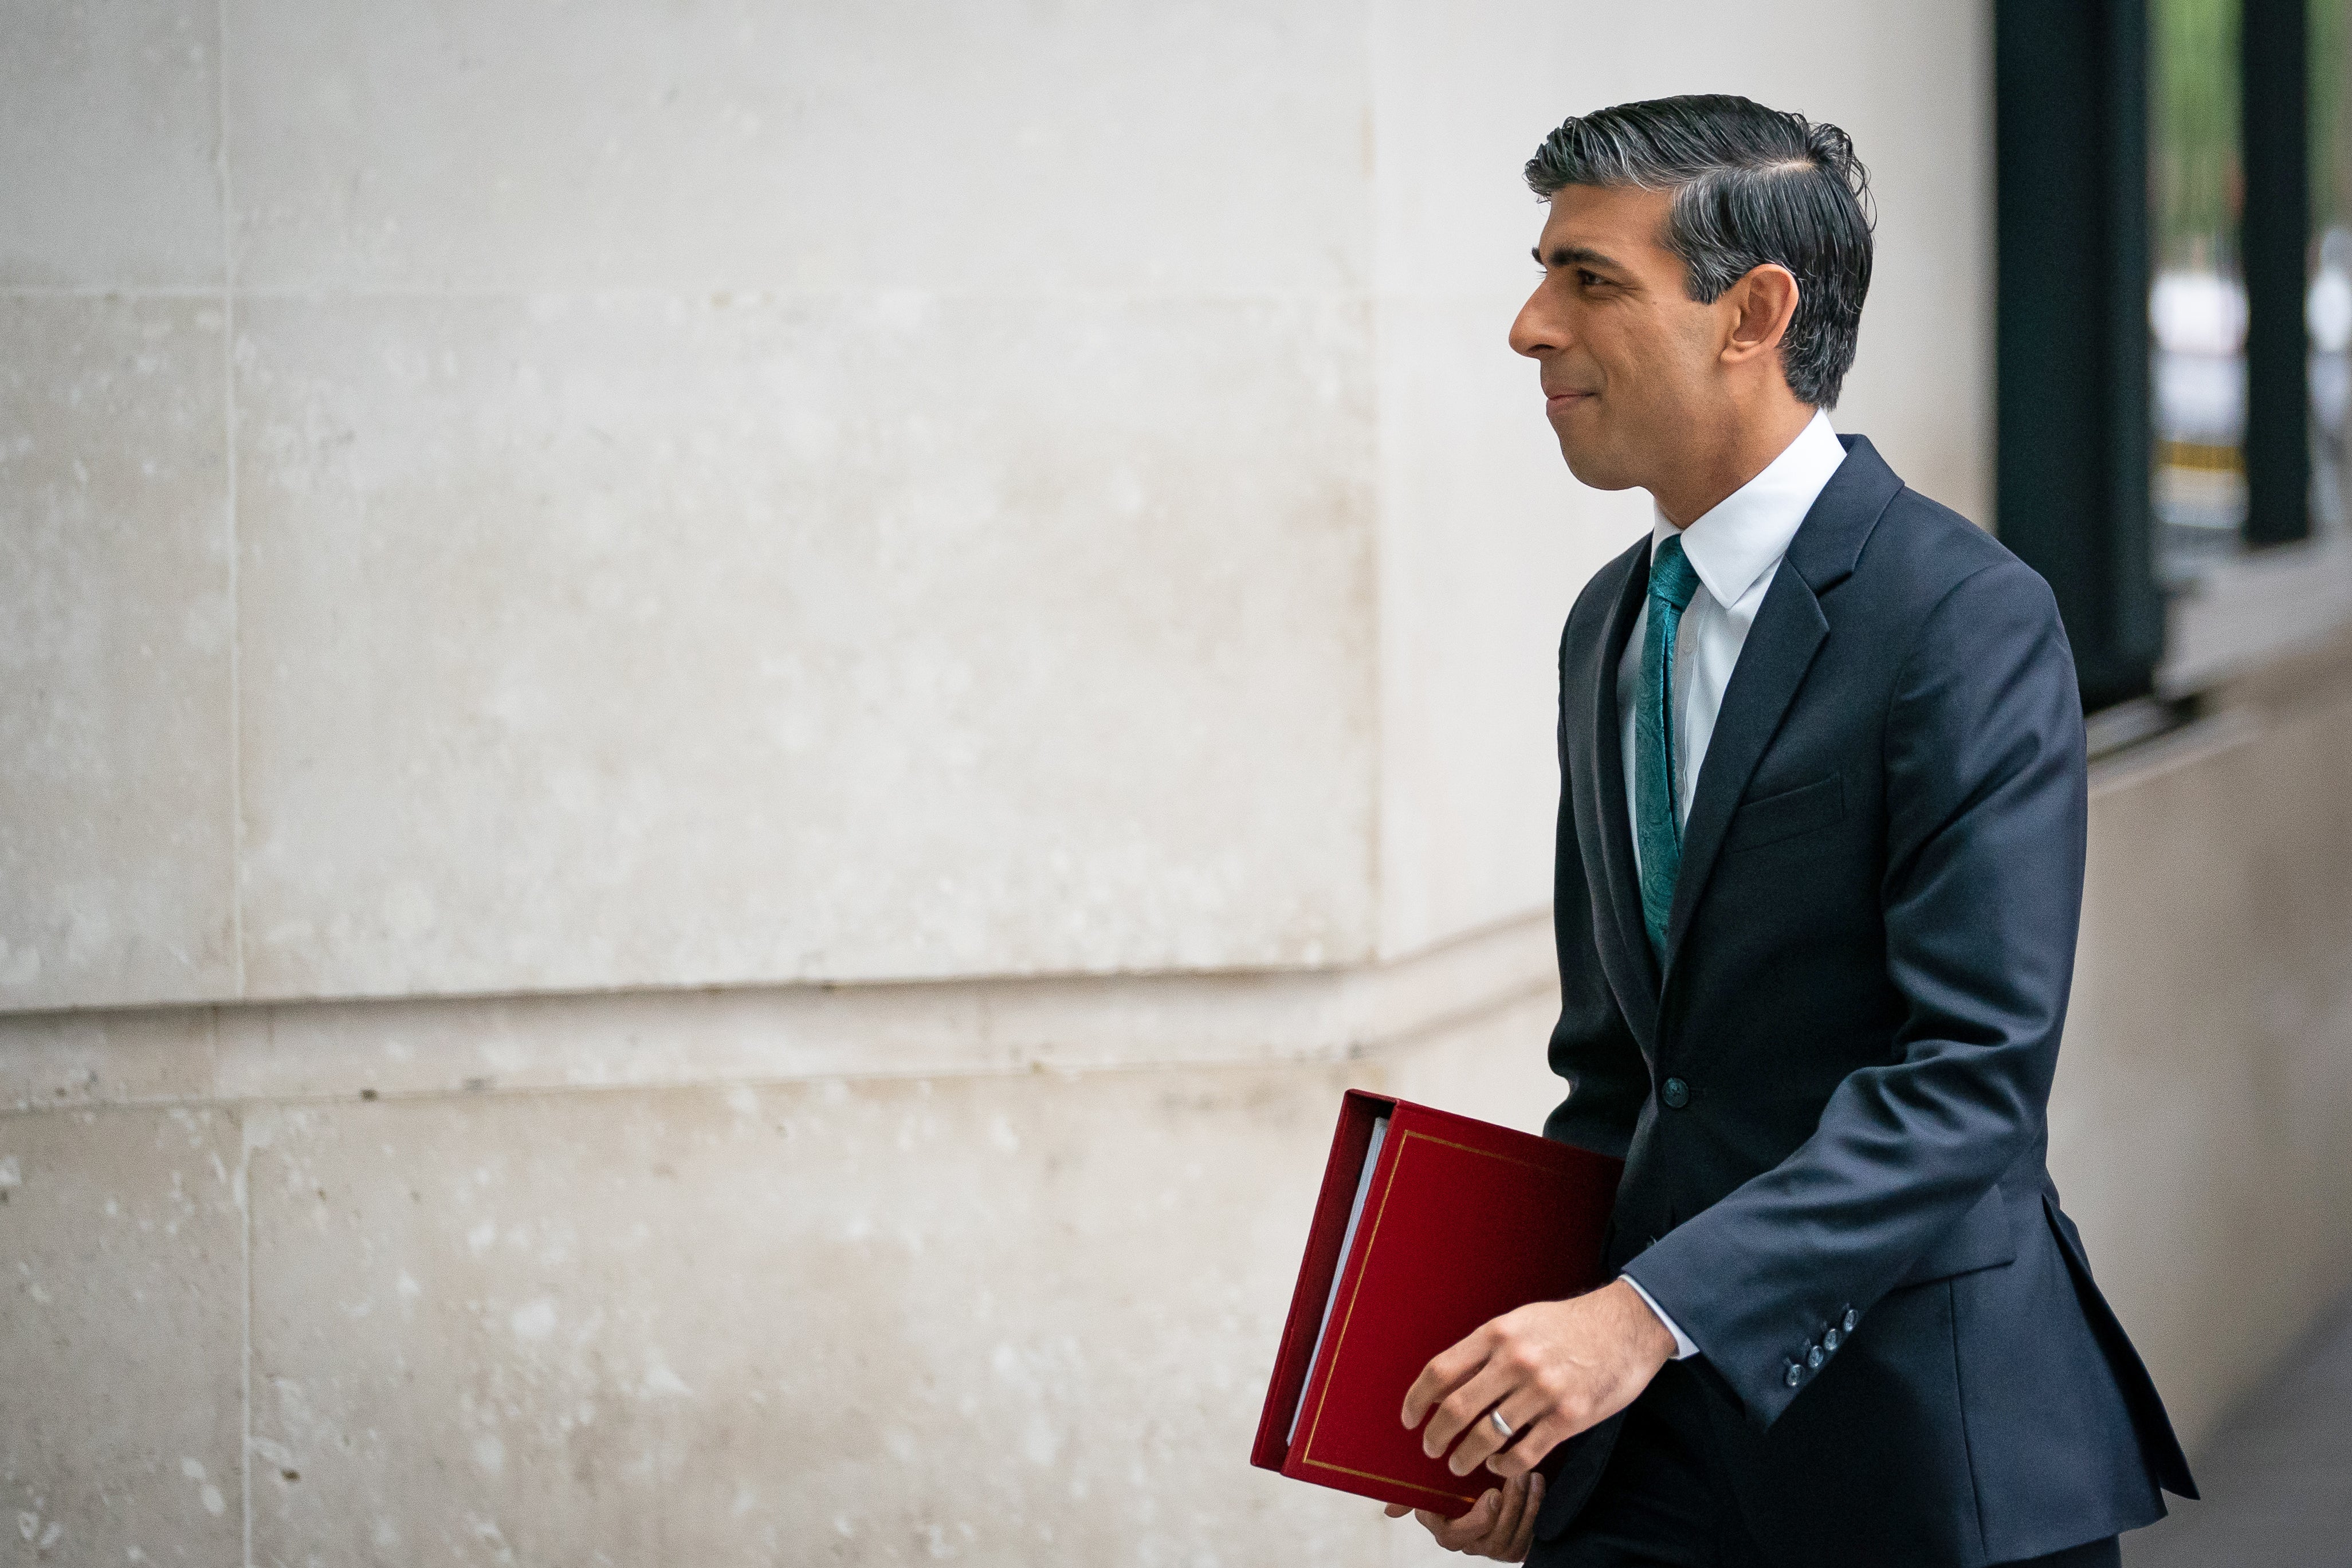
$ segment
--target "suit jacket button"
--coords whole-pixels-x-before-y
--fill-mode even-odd
[[[1799,1366],[1792,1363],[1787,1367],[1785,1375],[1785,1384],[1791,1388],[1798,1386],[1801,1377],[1801,1372]]]
[[[1833,1353],[1839,1346],[1842,1337],[1840,1329],[1832,1325],[1824,1334],[1822,1343],[1825,1350]]]
[[[1806,1364],[1811,1368],[1817,1369],[1821,1367],[1825,1358],[1823,1350],[1819,1344],[1809,1347],[1806,1357]]]
[[[1661,1089],[1661,1098],[1664,1105],[1670,1108],[1679,1109],[1687,1105],[1690,1096],[1688,1084],[1678,1077],[1669,1077],[1664,1082]]]
[[[1851,1333],[1855,1327],[1858,1320],[1858,1313],[1850,1307],[1845,1312],[1843,1319],[1843,1327],[1846,1333]]]

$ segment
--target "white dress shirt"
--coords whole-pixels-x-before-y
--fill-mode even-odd
[[[1686,821],[1724,695],[1756,616],[1798,527],[1846,455],[1825,413],[1818,412],[1794,440],[1756,476],[1681,531],[1684,550],[1699,581],[1678,625],[1671,695],[1677,779],[1676,822]],[[1643,691],[1641,664],[1649,603],[1646,594],[1618,668],[1617,681],[1629,821],[1637,821],[1635,725]],[[1696,1345],[1634,1279],[1623,1276],[1675,1336],[1677,1360],[1696,1354]],[[1676,528],[1661,515],[1654,515],[1651,556]],[[1641,853],[1638,830],[1633,839],[1637,869]]]

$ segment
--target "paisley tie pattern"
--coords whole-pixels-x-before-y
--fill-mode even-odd
[[[1652,568],[1641,664],[1641,705],[1635,722],[1636,800],[1634,805],[1644,921],[1653,950],[1663,962],[1666,927],[1679,871],[1682,845],[1679,760],[1675,754],[1672,685],[1679,622],[1699,582],[1678,536],[1667,538],[1656,550]]]

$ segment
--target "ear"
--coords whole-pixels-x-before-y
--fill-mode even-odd
[[[1728,332],[1721,353],[1727,366],[1777,355],[1798,305],[1801,288],[1790,271],[1776,264],[1765,263],[1753,267],[1726,291],[1725,302],[1729,308]]]

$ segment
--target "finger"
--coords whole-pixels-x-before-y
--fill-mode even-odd
[[[1384,1506],[1384,1514],[1391,1519],[1399,1518],[1412,1511],[1410,1505],[1392,1503]]]
[[[1460,1518],[1432,1528],[1438,1544],[1449,1551],[1461,1552],[1484,1538],[1492,1525],[1500,1500],[1500,1490],[1490,1488]]]
[[[1556,1408],[1541,1416],[1507,1449],[1488,1462],[1489,1472],[1505,1477],[1525,1474],[1534,1469],[1557,1445],[1586,1429],[1593,1423],[1567,1409]]]
[[[1465,1404],[1475,1400],[1478,1406],[1447,1458],[1449,1468],[1457,1475],[1469,1475],[1484,1464],[1491,1469],[1496,1457],[1517,1447],[1523,1432],[1544,1416],[1545,1395],[1529,1384],[1511,1382],[1526,1375],[1510,1369],[1496,1368],[1492,1385],[1482,1386],[1483,1377],[1462,1390]],[[1507,1437],[1490,1417],[1497,1410],[1511,1431]],[[1450,1409],[1454,1403],[1451,1396],[1443,1409]]]
[[[1423,1435],[1423,1450],[1433,1458],[1444,1454],[1460,1440],[1465,1448],[1481,1427],[1489,1440],[1469,1463],[1455,1468],[1455,1474],[1467,1474],[1479,1459],[1501,1446],[1503,1439],[1484,1418],[1487,1410],[1504,1401],[1513,1391],[1513,1375],[1492,1359],[1443,1399],[1432,1413]]]
[[[1539,1473],[1528,1477],[1528,1494],[1518,1525],[1503,1556],[1504,1561],[1517,1562],[1525,1560],[1531,1549],[1533,1532],[1540,1509],[1545,1490],[1545,1479]]]
[[[1519,1529],[1522,1516],[1526,1512],[1528,1483],[1526,1478],[1515,1478],[1506,1483],[1502,1490],[1502,1500],[1496,1520],[1481,1543],[1482,1548],[1489,1556],[1502,1557]]]
[[[1483,1327],[1431,1360],[1407,1391],[1401,1416],[1403,1427],[1418,1426],[1428,1410],[1486,1363],[1491,1343],[1491,1324]]]
[[[1501,1399],[1496,1406],[1515,1434],[1514,1439],[1507,1445],[1499,1441],[1494,1444],[1492,1456],[1486,1462],[1489,1472],[1507,1478],[1527,1474],[1539,1462],[1545,1450],[1535,1448],[1535,1440],[1548,1420],[1555,1420],[1564,1413],[1552,1403],[1552,1397],[1532,1384],[1523,1384]],[[1492,1430],[1491,1421],[1481,1424]]]

